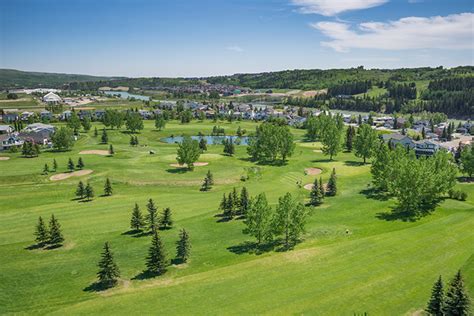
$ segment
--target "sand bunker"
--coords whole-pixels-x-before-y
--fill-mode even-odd
[[[317,175],[321,174],[322,170],[318,168],[306,168],[305,170],[305,174],[308,175]]]
[[[208,162],[196,162],[192,165],[194,165],[194,167],[205,166],[209,164]],[[170,166],[174,167],[183,168],[188,166],[185,164],[183,165],[175,163],[176,164],[170,164]]]
[[[0,157],[0,161],[5,161],[10,159],[10,157]]]
[[[81,170],[68,173],[64,173],[56,174],[50,177],[50,180],[54,181],[63,180],[72,177],[76,177],[85,175],[90,174],[94,171],[93,170],[89,170],[88,169],[84,170]]]
[[[78,153],[81,154],[88,154],[105,155],[109,155],[109,151],[107,150],[85,150]]]
[[[313,152],[318,153],[322,153],[322,150],[318,149],[314,149],[316,150],[313,150]]]

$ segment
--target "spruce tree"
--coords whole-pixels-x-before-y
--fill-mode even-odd
[[[109,155],[114,155],[115,154],[114,149],[112,144],[110,144],[109,149]]]
[[[82,157],[79,157],[78,159],[77,168],[79,169],[83,169],[85,165],[84,164]]]
[[[97,127],[95,127],[94,132],[94,137],[97,137],[98,136],[98,132]]]
[[[335,196],[337,193],[336,173],[335,168],[334,167],[333,169],[329,179],[327,186],[327,190],[326,195],[331,196]]]
[[[171,209],[169,208],[165,208],[162,213],[161,215],[160,222],[160,228],[163,229],[170,229],[172,226],[173,222],[171,216]]]
[[[236,215],[240,208],[240,200],[237,191],[238,190],[234,187],[232,191],[232,211],[233,215]]]
[[[147,204],[147,209],[148,213],[147,218],[147,223],[149,231],[153,232],[157,230],[158,228],[157,208],[156,207],[153,200],[151,199],[150,198]]]
[[[82,181],[81,180],[78,184],[78,186],[76,190],[76,197],[81,198],[79,199],[83,199],[86,193],[84,185]]]
[[[104,246],[102,256],[101,254],[101,259],[98,264],[99,270],[97,274],[98,278],[99,284],[105,288],[113,287],[117,282],[117,280],[120,276],[120,272],[118,267],[115,261],[108,242],[106,242]]]
[[[75,168],[74,163],[71,158],[69,158],[68,163],[68,169],[70,172],[74,171]]]
[[[35,234],[35,240],[37,243],[37,244],[41,246],[47,243],[48,241],[49,236],[48,231],[44,222],[41,216],[38,218],[38,222],[36,226]]]
[[[458,271],[450,283],[449,287],[446,294],[444,313],[448,316],[454,316],[469,315],[470,301],[469,296],[464,285],[464,283],[460,269]]]
[[[219,209],[223,211],[224,215],[227,207],[227,201],[226,194],[224,193],[219,206]]]
[[[205,177],[202,185],[200,190],[203,191],[209,191],[211,188],[211,181],[208,176],[207,174],[206,177]]]
[[[233,208],[234,210],[234,202],[232,193],[229,193],[226,200],[226,204],[224,208],[224,216],[230,219],[232,219],[234,215]]]
[[[135,146],[135,140],[134,136],[131,136],[130,138],[130,142],[129,142],[131,146]]]
[[[206,175],[207,179],[208,177],[209,183],[211,186],[214,185],[213,175],[212,174],[210,170],[209,169]]]
[[[47,163],[45,163],[43,170],[43,174],[46,175],[49,173],[49,168]]]
[[[202,152],[207,151],[207,141],[203,138],[201,138],[199,142],[199,148],[200,148]]]
[[[107,196],[111,196],[113,193],[113,191],[111,183],[109,179],[110,178],[107,178],[104,186],[104,195]]]
[[[108,142],[108,137],[105,127],[102,132],[101,141],[103,144],[107,144]]]
[[[56,173],[58,167],[56,159],[53,159],[53,169]]]
[[[144,227],[145,226],[145,222],[139,207],[137,203],[135,203],[135,205],[132,211],[132,214],[130,222],[130,226],[133,230],[137,231],[141,231]]]
[[[246,187],[243,187],[240,194],[239,210],[239,214],[245,216],[247,213],[251,205],[251,203],[249,195],[247,190]]]
[[[147,272],[153,275],[158,275],[163,274],[166,270],[166,257],[164,247],[162,242],[156,229],[153,233],[152,242],[148,252],[148,257],[147,255],[146,262]]]
[[[88,184],[87,182],[87,184],[84,191],[86,193],[84,194],[88,201],[92,200],[94,196],[94,192],[92,187],[89,182]]]
[[[59,246],[64,240],[64,238],[62,234],[60,225],[56,218],[52,214],[51,217],[49,224],[49,236],[48,243],[52,246]]]
[[[325,190],[322,179],[322,177],[320,177],[319,182],[319,186],[320,194],[322,198],[323,200],[324,198],[326,193]]]
[[[190,246],[189,235],[184,228],[180,232],[179,236],[179,240],[178,240],[176,249],[177,253],[176,257],[181,263],[185,263],[188,259],[190,254],[191,244]]]
[[[322,204],[322,200],[323,198],[321,194],[321,191],[319,187],[318,179],[315,179],[310,194],[310,205],[317,206],[321,204]]]
[[[346,148],[348,152],[351,152],[353,147],[353,141],[354,131],[355,133],[354,127],[350,126],[347,128],[346,135]]]
[[[431,297],[425,310],[431,315],[438,316],[442,316],[444,315],[443,311],[444,307],[444,299],[443,284],[441,276],[440,275],[438,279],[433,285]]]

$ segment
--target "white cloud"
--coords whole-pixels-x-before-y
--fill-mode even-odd
[[[239,47],[241,46],[235,45],[229,45],[231,46],[227,46],[226,49],[230,51],[238,52],[242,52],[244,51],[243,48]]]
[[[312,27],[319,30],[332,40],[320,43],[324,46],[330,47],[337,51],[342,52],[348,51],[352,48],[359,48],[389,50],[426,49],[474,49],[474,38],[473,29],[474,13],[462,13],[447,16],[421,17],[408,17],[386,23],[378,22],[368,22],[359,24],[357,31],[352,30],[349,24],[336,22],[322,22],[310,24]]]
[[[370,8],[381,5],[389,1],[387,0],[292,0],[292,3],[300,7],[299,12],[306,14],[318,14],[326,16],[333,16],[339,13],[346,11],[358,10]]]

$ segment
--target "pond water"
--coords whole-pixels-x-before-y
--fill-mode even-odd
[[[131,94],[127,92],[121,91],[105,91],[103,92],[107,95],[114,96],[118,95],[123,99],[134,98],[138,100],[150,101],[150,97],[141,95],[133,94]]]
[[[232,139],[235,145],[248,145],[248,143],[249,137],[245,136],[241,137],[235,136],[191,136],[191,138],[198,141],[203,138],[206,140],[208,145],[215,145],[213,144],[221,145],[225,138],[226,139]],[[175,136],[173,137],[169,137],[161,139],[163,141],[167,143],[178,143],[182,142],[183,138],[183,137],[179,136]]]

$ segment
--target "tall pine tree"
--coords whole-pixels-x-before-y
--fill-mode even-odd
[[[104,186],[104,195],[107,196],[111,196],[113,193],[113,191],[111,183],[109,179],[110,178],[107,178],[105,183]]]
[[[85,189],[84,185],[82,181],[81,180],[78,184],[77,188],[75,193],[77,198],[82,199],[84,198],[85,194]]]
[[[116,285],[117,281],[120,276],[120,272],[118,267],[115,261],[108,242],[106,242],[104,246],[102,256],[101,254],[101,259],[98,264],[99,270],[97,274],[99,283],[102,287],[107,288],[111,287]]]
[[[327,186],[327,190],[326,195],[331,196],[335,196],[337,193],[337,189],[336,172],[334,167],[333,169],[329,179]]]
[[[184,228],[180,232],[179,236],[179,240],[177,241],[177,245],[176,249],[177,253],[176,258],[182,263],[186,263],[190,255],[191,243],[190,245],[189,235]]]
[[[315,206],[321,205],[322,204],[323,196],[319,187],[318,179],[316,178],[311,189],[310,196],[310,205]]]
[[[444,314],[450,316],[454,316],[469,315],[470,301],[469,296],[464,285],[464,283],[460,269],[454,277],[450,283],[449,287],[447,290],[445,303]]]
[[[60,246],[64,240],[64,238],[61,231],[61,227],[54,215],[51,215],[50,221],[49,224],[49,232],[48,237],[49,235],[48,244],[49,244],[54,247]]]
[[[443,316],[444,314],[443,310],[444,308],[444,297],[443,284],[441,276],[440,275],[438,279],[433,285],[431,297],[428,303],[426,310],[430,315],[439,316]]]
[[[35,240],[40,247],[48,242],[49,234],[45,224],[41,216],[38,218],[38,222],[36,226],[35,235]]]
[[[130,222],[130,227],[135,231],[140,231],[144,228],[145,224],[145,222],[139,207],[137,203],[135,203],[135,205],[132,211],[132,214]]]
[[[153,233],[152,242],[148,252],[148,257],[147,255],[146,262],[147,272],[153,275],[158,275],[163,274],[166,270],[167,263],[166,260],[166,256],[163,244],[156,229]]]
[[[164,209],[161,215],[160,222],[160,228],[163,229],[171,229],[173,222],[171,216],[171,209],[168,207]]]
[[[148,213],[147,218],[147,224],[149,231],[153,232],[157,230],[158,228],[157,208],[156,207],[153,200],[151,199],[150,198],[147,204],[147,209]]]

